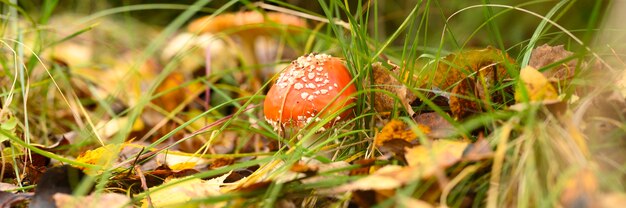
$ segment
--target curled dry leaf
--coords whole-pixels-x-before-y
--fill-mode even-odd
[[[56,207],[69,208],[82,208],[86,207],[95,208],[113,208],[132,207],[130,204],[131,200],[126,196],[121,194],[115,193],[93,194],[86,196],[74,196],[70,194],[56,193],[53,197]]]
[[[406,79],[405,75],[401,75],[401,70],[398,66],[390,62],[387,63],[392,67],[391,70],[387,69],[382,63],[378,62],[372,64],[374,81],[374,88],[390,92],[398,96],[401,106],[412,116],[414,112],[410,105],[417,97],[401,82],[394,77],[401,77],[402,79]],[[396,102],[395,98],[387,94],[380,92],[375,92],[374,107],[379,112],[388,112],[393,110]]]
[[[515,93],[515,100],[519,103],[523,101],[525,96],[527,95],[529,101],[553,101],[558,99],[558,94],[556,90],[544,75],[531,66],[527,66],[520,71],[520,80],[522,83],[518,84],[518,88]],[[525,92],[527,94],[522,94]]]
[[[507,70],[506,65],[516,63],[505,53],[492,47],[488,47],[485,49],[464,51],[446,56],[439,64],[435,70],[423,77],[421,83],[425,83],[421,88],[429,88],[438,91],[453,92],[450,96],[449,104],[454,118],[463,118],[475,112],[479,112],[483,110],[482,103],[495,103],[504,102],[504,94],[494,90],[499,85],[511,76]]]
[[[463,118],[475,113],[482,112],[481,99],[476,95],[477,88],[476,81],[471,78],[467,78],[462,80],[452,89],[449,101],[450,111],[454,118]]]
[[[430,83],[434,86],[442,90],[446,91],[450,90],[458,82],[468,77],[483,77],[488,85],[491,85],[502,81],[510,76],[506,68],[506,64],[513,64],[516,62],[505,53],[492,47],[486,47],[488,48],[477,50],[468,50],[446,56],[443,61],[439,63],[437,70],[426,76],[423,83]]]
[[[533,50],[528,64],[534,68],[538,69],[551,64],[564,60],[573,55],[573,53],[569,51],[565,50],[563,45],[551,46],[545,44],[538,47]],[[571,60],[549,69],[543,72],[543,75],[549,79],[563,80],[572,78],[574,76],[577,63],[576,60]]]

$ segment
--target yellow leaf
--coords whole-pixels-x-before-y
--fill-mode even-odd
[[[466,147],[467,147],[469,143],[461,141],[443,140],[435,140],[429,145],[422,145],[407,149],[405,156],[405,158],[409,166],[416,166],[423,167],[424,170],[428,170],[443,167],[448,167],[454,164],[460,160]]]
[[[385,125],[381,131],[375,138],[374,142],[377,147],[383,146],[384,142],[389,141],[394,139],[398,139],[410,142],[417,139],[417,136],[410,127],[410,126],[400,120],[391,120]],[[422,132],[426,134],[430,132],[430,128],[422,125],[418,125],[418,127]]]
[[[534,101],[555,100],[558,98],[558,94],[555,89],[544,75],[531,66],[527,66],[520,71],[520,80],[523,84],[518,85],[518,89],[515,93],[515,99],[518,103],[524,100],[523,94],[522,90],[526,92],[530,101]]]
[[[105,146],[100,147],[93,150],[89,150],[79,155],[76,161],[79,162],[96,165],[106,165],[113,160],[117,158],[117,154],[122,146],[115,144],[110,144]],[[77,168],[85,170],[85,167],[77,167]],[[89,171],[86,172],[89,173]]]

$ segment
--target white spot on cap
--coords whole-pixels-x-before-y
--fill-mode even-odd
[[[294,85],[294,89],[299,90],[303,88],[304,87],[302,83],[297,83]]]
[[[302,92],[301,94],[301,98],[303,99],[307,99],[307,98],[309,95],[310,94],[306,92]]]

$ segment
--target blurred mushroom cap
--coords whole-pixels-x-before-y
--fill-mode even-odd
[[[243,33],[256,35],[263,34],[274,31],[296,27],[300,27],[303,28],[308,26],[305,20],[296,16],[275,12],[260,13],[255,11],[247,11],[245,12],[228,13],[215,16],[205,16],[191,22],[188,27],[188,31],[198,33],[218,33],[233,28],[244,27],[248,26],[250,27],[239,32],[239,34]],[[296,32],[292,28],[289,32]],[[257,27],[255,25],[263,25]]]

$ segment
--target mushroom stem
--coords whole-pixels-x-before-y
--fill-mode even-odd
[[[299,132],[303,130],[301,130],[294,128],[288,128],[279,130],[279,135],[283,137],[283,138],[287,138],[289,142],[288,146],[292,148],[301,148],[305,150],[309,150],[325,142],[325,138],[322,136],[326,134],[316,132],[309,137],[303,139],[303,135],[306,135],[306,132]],[[325,157],[331,160],[333,156],[333,152],[321,151],[316,151],[317,155]],[[295,140],[297,142],[292,142]]]
[[[249,83],[252,90],[256,90],[260,89],[261,85],[261,69],[258,65],[258,60],[255,51],[255,44],[256,38],[252,36],[248,35],[241,35],[241,54],[245,65],[251,68],[248,72]]]

